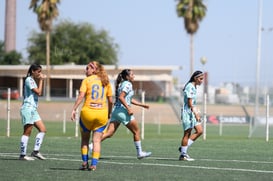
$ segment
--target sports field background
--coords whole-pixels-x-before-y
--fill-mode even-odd
[[[62,100],[56,101],[57,98],[52,98],[52,101],[48,101],[40,100],[39,102],[39,106],[38,110],[43,120],[48,121],[63,121],[64,115],[67,121],[70,121],[70,117],[72,108],[75,100],[71,99],[66,101]],[[178,118],[173,110],[171,105],[167,102],[164,103],[148,102],[150,106],[149,110],[145,110],[145,122],[150,123],[155,123],[159,122],[162,124],[176,124],[179,122]],[[207,115],[224,116],[246,116],[246,110],[248,115],[249,116],[254,116],[254,106],[248,105],[249,106],[222,104],[208,104],[207,107]],[[11,119],[16,120],[20,120],[20,109],[22,102],[21,100],[12,100],[10,103],[10,113]],[[7,119],[7,100],[0,100],[0,119]],[[138,107],[139,106],[134,106],[134,114],[136,118],[140,121],[142,116],[142,108]],[[266,109],[265,105],[260,105],[259,110],[259,115],[264,116],[266,112],[265,109]],[[271,116],[273,116],[273,106],[271,106],[269,111]],[[203,105],[198,105],[199,108],[202,112]]]
[[[213,125],[209,125],[207,129],[207,141],[200,139],[190,148],[189,152],[192,157],[197,159],[193,162],[178,161],[179,154],[177,150],[180,142],[182,131],[180,125],[162,125],[159,133],[157,124],[149,124],[145,125],[145,139],[142,141],[144,150],[152,151],[153,155],[149,158],[141,160],[137,160],[131,133],[129,133],[122,125],[116,134],[113,138],[106,140],[102,143],[102,152],[100,161],[96,171],[92,172],[88,171],[79,171],[78,169],[81,163],[80,146],[80,138],[75,138],[74,133],[75,123],[71,122],[67,122],[67,132],[62,134],[62,124],[54,122],[45,122],[48,130],[41,151],[48,158],[47,160],[23,161],[18,161],[19,151],[19,142],[22,129],[19,121],[12,121],[12,125],[11,137],[8,138],[2,134],[4,124],[1,124],[0,149],[0,177],[2,181],[27,180],[44,181],[52,180],[56,181],[61,180],[69,181],[80,180],[185,180],[247,180],[273,180],[273,149],[271,141],[267,142],[262,138],[247,138],[248,127],[244,125],[240,126],[226,125],[223,136],[219,136],[219,132],[218,126]],[[28,154],[33,150],[34,135],[38,132],[34,131],[29,141]]]
[[[87,171],[79,171],[78,169],[81,163],[80,146],[80,137],[75,137],[75,122],[71,122],[67,115],[66,129],[66,133],[63,133],[62,113],[58,114],[50,110],[63,109],[70,109],[74,103],[72,102],[61,104],[55,104],[55,108],[50,104],[44,104],[43,112],[55,116],[56,121],[46,120],[47,133],[41,149],[42,154],[47,157],[47,160],[23,161],[18,160],[19,154],[19,143],[22,132],[22,127],[20,119],[12,119],[11,124],[10,137],[6,137],[6,129],[7,123],[6,119],[0,119],[0,179],[4,181],[25,180],[46,181],[50,180],[59,181],[92,180],[116,180],[120,181],[125,180],[172,180],[194,180],[223,181],[238,180],[242,181],[261,180],[273,180],[273,146],[272,144],[273,134],[271,130],[268,143],[265,139],[264,127],[261,127],[260,135],[248,138],[249,130],[249,126],[245,124],[224,124],[222,128],[222,136],[219,135],[219,125],[207,124],[207,139],[203,141],[202,136],[189,150],[189,154],[197,160],[193,162],[178,161],[179,154],[178,149],[183,132],[181,125],[177,120],[170,117],[171,125],[164,116],[167,111],[171,116],[170,110],[164,110],[159,106],[159,110],[151,110],[157,112],[154,117],[149,117],[149,111],[145,111],[145,137],[142,141],[143,150],[153,152],[152,156],[146,159],[140,160],[136,159],[136,153],[131,134],[127,131],[125,127],[121,126],[114,137],[103,142],[101,157],[97,170],[93,172]],[[34,139],[37,131],[34,130],[29,140],[28,153],[29,155],[33,149]],[[138,114],[136,118],[140,121]],[[163,120],[158,123],[158,119]],[[19,107],[17,103],[13,103]]]

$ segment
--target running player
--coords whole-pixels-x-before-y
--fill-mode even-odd
[[[121,123],[124,125],[132,132],[133,136],[134,143],[137,151],[137,158],[140,159],[151,156],[151,152],[146,152],[142,151],[142,148],[140,138],[140,130],[138,126],[138,124],[134,116],[133,115],[133,111],[131,105],[135,105],[140,106],[144,108],[149,108],[149,105],[141,103],[132,98],[134,94],[132,83],[134,80],[134,75],[132,70],[128,69],[124,69],[123,71],[118,74],[116,81],[116,101],[111,115],[111,119],[107,130],[106,133],[103,134],[102,141],[112,136],[116,131]]]

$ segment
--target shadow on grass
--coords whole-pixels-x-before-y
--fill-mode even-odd
[[[162,161],[176,161],[181,162],[181,159],[180,161],[177,157],[177,159],[173,158],[155,158],[155,160]]]
[[[80,168],[59,168],[55,167],[57,168],[50,168],[50,170],[63,171],[61,170],[66,171],[66,170],[73,171],[82,171],[78,169]]]
[[[112,156],[110,157],[100,157],[99,161],[100,160],[106,160],[104,161],[111,160],[133,160],[131,159],[136,160],[138,159],[135,157],[127,156],[129,157],[123,156],[118,156],[114,157],[116,156]]]
[[[0,160],[6,160],[17,161],[21,161],[23,160],[19,160],[19,155],[18,158],[13,158],[3,157],[5,158],[1,157]]]

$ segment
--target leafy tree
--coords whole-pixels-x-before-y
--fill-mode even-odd
[[[46,95],[46,99],[49,100],[50,100],[50,53],[50,32],[52,28],[52,23],[53,21],[59,14],[57,6],[57,3],[60,3],[60,0],[31,0],[31,2],[29,8],[31,9],[37,14],[39,25],[42,31],[44,31],[46,34],[46,54],[47,74],[47,78]]]
[[[2,41],[0,41],[0,64],[3,65],[17,65],[21,63],[20,61],[22,57],[21,53],[18,53],[18,52],[14,50],[7,52],[5,52],[4,47],[4,42]]]
[[[80,23],[76,24],[67,20],[65,20],[56,25],[55,25],[51,32],[51,41],[52,43],[50,49],[51,64],[63,64],[67,63],[84,64],[88,63],[91,60],[96,60],[103,64],[117,64],[117,59],[118,45],[114,43],[113,39],[109,37],[107,32],[105,30],[101,30],[97,31],[91,24],[87,23]],[[30,61],[37,61],[43,64],[45,61],[45,55],[41,52],[44,52],[45,48],[45,40],[44,36],[40,33],[33,32],[29,39],[30,45],[28,46],[29,58]]]
[[[22,57],[22,55],[14,50],[12,50],[5,54],[4,59],[4,64],[7,65],[17,65],[21,63],[20,60]]]
[[[190,33],[190,57],[191,55],[190,62],[190,74],[194,73],[193,72],[193,64],[194,60],[193,55],[193,36],[197,31],[199,27],[199,22],[205,17],[207,9],[205,5],[203,4],[203,0],[177,0],[178,2],[176,6],[176,9],[178,17],[183,17],[184,19],[184,25],[186,30],[189,35]]]

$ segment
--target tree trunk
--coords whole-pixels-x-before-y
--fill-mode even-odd
[[[50,101],[50,31],[46,31],[46,65],[47,71],[46,86],[46,100],[49,101]]]
[[[194,34],[190,34],[190,76],[193,74],[194,70],[194,39],[193,41],[194,37]]]
[[[13,50],[16,50],[16,0],[6,0],[5,20],[5,52],[9,52]]]

